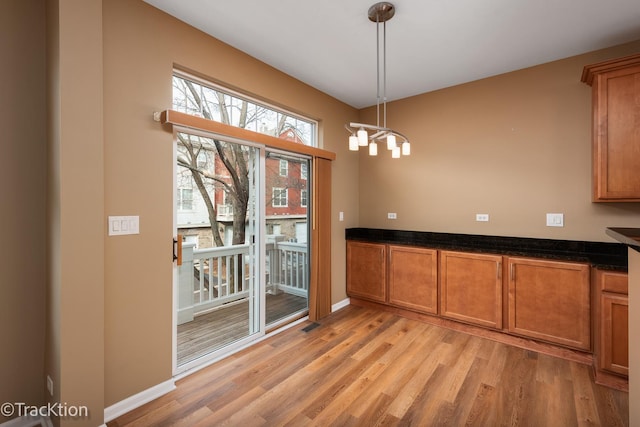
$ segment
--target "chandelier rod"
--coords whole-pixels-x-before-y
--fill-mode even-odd
[[[376,156],[378,152],[377,143],[386,139],[387,148],[392,151],[392,158],[398,158],[402,155],[410,155],[410,144],[406,136],[387,127],[387,96],[386,91],[387,87],[386,80],[387,61],[386,54],[386,22],[394,16],[395,8],[393,4],[388,2],[379,2],[370,7],[368,11],[368,19],[376,24],[376,87],[377,91],[376,102],[376,126],[372,125],[352,122],[344,126],[351,134],[349,138],[349,151],[358,151],[360,147],[369,147],[370,156]],[[401,148],[398,144],[397,137],[402,141]],[[383,25],[381,35],[380,24]]]

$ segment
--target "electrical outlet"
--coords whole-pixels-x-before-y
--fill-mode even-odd
[[[388,219],[393,219],[393,220],[397,219],[397,214],[395,213],[388,213],[387,216]]]
[[[476,221],[481,222],[488,222],[489,220],[489,214],[476,214]]]
[[[47,389],[50,395],[53,397],[53,381],[49,375],[47,375],[46,380],[47,385]]]

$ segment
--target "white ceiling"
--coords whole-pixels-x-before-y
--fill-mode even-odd
[[[390,101],[623,43],[640,39],[640,0],[393,0],[397,13],[387,24],[387,94]],[[234,47],[356,108],[376,104],[376,25],[368,20],[367,11],[375,0],[198,0],[144,0],[150,4]]]

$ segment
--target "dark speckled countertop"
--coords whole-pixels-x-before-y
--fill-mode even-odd
[[[360,228],[351,228],[345,230],[345,236],[347,240],[355,240],[375,243],[398,244],[433,248],[439,249],[489,253],[514,256],[523,256],[564,261],[585,262],[602,269],[626,271],[628,267],[627,260],[627,247],[621,243],[615,243],[563,240],[475,235],[463,234]],[[640,241],[635,242],[640,250]],[[640,228],[636,237],[640,238]]]
[[[612,237],[618,241],[640,252],[640,228],[625,228],[611,227],[606,229],[606,234]]]

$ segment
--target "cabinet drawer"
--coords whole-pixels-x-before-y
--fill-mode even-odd
[[[599,281],[602,291],[623,294],[628,295],[628,276],[626,273],[607,271],[598,270],[597,274],[598,274],[600,279]]]

